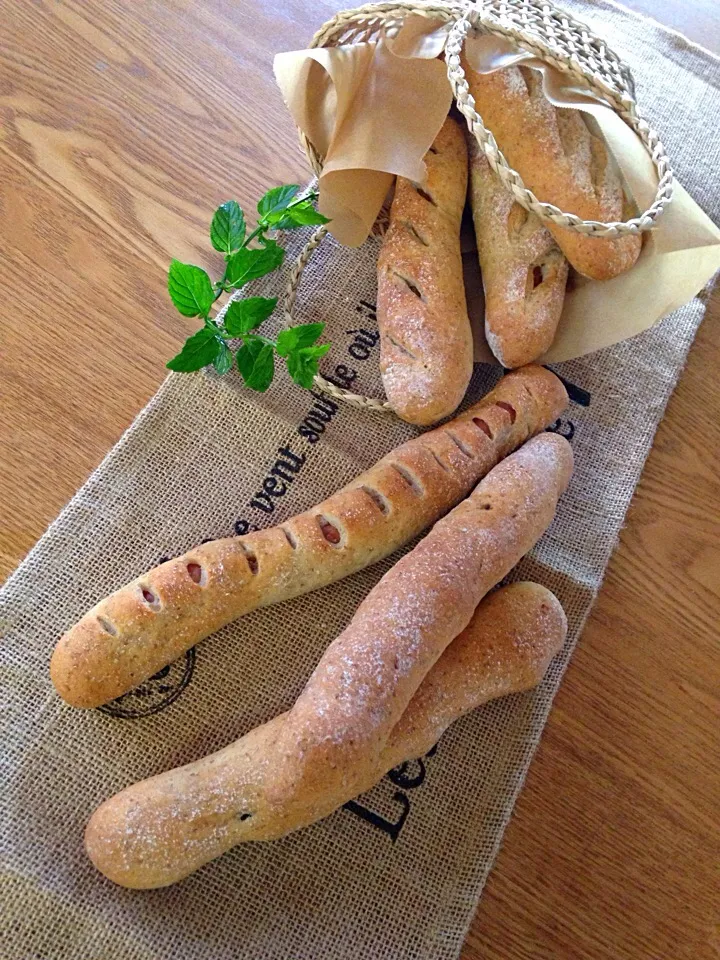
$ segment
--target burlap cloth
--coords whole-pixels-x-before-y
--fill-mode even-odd
[[[278,842],[243,845],[172,889],[140,893],[117,888],[97,874],[83,855],[83,826],[96,804],[131,782],[214,750],[291,705],[324,648],[347,623],[359,602],[392,561],[304,598],[250,615],[212,638],[134,693],[102,711],[76,711],[62,704],[48,681],[48,657],[58,636],[96,600],[156,562],[207,538],[231,534],[237,521],[260,525],[279,521],[313,505],[413,432],[394,419],[326,405],[313,415],[314,398],[281,377],[265,397],[248,393],[234,377],[172,375],[13,576],[0,595],[2,740],[0,956],[4,960],[169,960],[239,960],[245,958],[364,960],[456,957],[569,657],[594,598],[661,416],[703,314],[702,297],[675,312],[647,334],[558,369],[590,406],[574,403],[558,428],[572,437],[578,468],[552,528],[515,574],[543,582],[558,594],[570,619],[569,641],[538,691],[493,703],[455,724],[431,756],[393,772],[367,795],[318,824]],[[717,216],[720,148],[713,126],[720,112],[720,61],[682,39],[611,5],[579,1],[570,6],[629,61],[638,82],[638,98],[651,123],[662,131],[679,177],[705,211]],[[378,396],[377,347],[355,329],[373,330],[374,245],[349,253],[326,242],[303,279],[301,319],[327,319],[334,344],[325,372],[342,365],[356,373],[355,388]],[[282,446],[307,459],[271,515],[250,504]],[[490,367],[477,367],[470,395],[476,399],[498,376]]]

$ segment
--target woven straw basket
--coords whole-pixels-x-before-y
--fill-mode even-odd
[[[415,0],[411,3],[395,2],[372,3],[340,13],[324,24],[311,40],[310,47],[324,47],[375,40],[386,30],[396,30],[411,13],[451,25],[445,49],[448,76],[457,106],[493,168],[518,203],[544,220],[591,236],[612,237],[649,230],[672,198],[673,176],[665,150],[656,132],[639,116],[634,96],[634,82],[628,67],[587,27],[545,0],[480,0],[476,4],[463,0]],[[506,37],[516,46],[572,77],[575,81],[601,96],[636,133],[649,153],[659,178],[656,195],[649,209],[628,221],[604,223],[584,220],[536,197],[524,184],[519,174],[510,167],[476,109],[459,59],[463,44],[470,30]],[[301,253],[289,277],[285,310],[287,322],[292,322],[299,282],[306,264],[328,231],[320,226]],[[362,396],[340,388],[318,375],[315,379],[316,388],[354,406],[386,413],[394,412],[389,402]],[[317,175],[321,173],[324,159],[301,132],[301,142]],[[376,232],[383,233],[383,224],[378,222]]]

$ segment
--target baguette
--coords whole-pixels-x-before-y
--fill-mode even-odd
[[[460,245],[460,226],[467,190],[467,151],[462,130],[454,120],[447,119],[425,159],[427,180],[423,188],[398,176],[390,216],[390,222],[378,260],[378,289],[377,310],[381,352],[380,367],[385,392],[396,413],[405,420],[420,425],[430,425],[451,414],[460,405],[473,371],[473,343],[465,296]]]
[[[511,369],[531,362],[544,354],[552,344],[563,307],[569,265],[550,233],[536,215],[526,211],[516,202],[495,173],[474,137],[468,134],[470,166],[470,198],[485,298],[485,332],[487,341],[494,355],[505,368]]]
[[[96,605],[59,640],[50,663],[51,678],[61,697],[74,706],[92,708],[119,696],[170,663],[203,638],[249,611],[318,589],[386,557],[421,532],[462,499],[499,460],[554,421],[567,404],[567,393],[556,375],[540,367],[528,367],[506,376],[490,394],[452,422],[403,444],[326,501],[279,526],[242,536],[211,541],[151,570]]]
[[[435,745],[453,722],[466,713],[491,700],[532,689],[542,680],[550,662],[563,646],[567,630],[567,620],[559,600],[545,587],[533,582],[519,582],[495,591],[481,601],[467,628],[451,643],[428,673],[392,732],[379,767],[384,773],[405,761],[423,756]]]
[[[559,497],[567,485],[572,469],[572,451],[566,439],[550,433],[535,437],[493,469],[468,497],[437,523],[421,542],[394,565],[366,597],[348,627],[330,646],[291,710],[292,722],[280,728],[275,751],[280,761],[268,791],[276,823],[283,819],[294,828],[315,819],[318,798],[356,795],[364,788],[367,765],[374,767],[392,729],[396,725],[426,673],[453,639],[467,626],[480,600],[528,552],[552,520]]]
[[[131,888],[154,888],[174,883],[241,842],[273,839],[295,828],[282,819],[277,821],[266,795],[277,769],[277,743],[280,730],[292,722],[292,710],[255,729],[235,743],[203,759],[133,785],[105,802],[91,817],[85,832],[85,848],[94,865],[112,881]],[[454,640],[430,670],[375,760],[366,765],[361,781],[361,792],[376,784],[389,769],[426,753],[457,718],[491,699],[529,689],[540,682],[552,657],[561,649],[568,627],[562,607],[550,591],[534,583],[519,583],[498,590],[481,603],[467,628]],[[314,819],[321,819],[351,797],[346,790],[317,799]]]
[[[541,74],[532,68],[510,67],[487,74],[476,73],[464,62],[467,81],[478,111],[511,167],[519,173],[525,184],[540,199],[586,220],[608,222],[623,220],[627,205],[621,180],[602,138],[591,131],[582,112],[576,109],[556,108],[544,95]],[[548,228],[572,266],[584,276],[599,280],[611,279],[629,269],[638,258],[642,243],[640,235],[626,235],[616,238],[587,236],[549,222]]]

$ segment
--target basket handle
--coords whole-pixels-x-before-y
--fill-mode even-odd
[[[482,24],[482,11],[474,10],[455,20],[448,36],[445,49],[448,77],[458,109],[465,116],[469,130],[475,137],[493,169],[520,205],[541,219],[586,235],[598,237],[615,237],[643,232],[651,228],[672,198],[673,176],[669,161],[659,137],[637,113],[633,101],[629,101],[629,108],[620,114],[638,135],[648,151],[657,172],[659,180],[655,199],[649,208],[640,215],[627,221],[600,222],[583,220],[574,214],[563,211],[553,204],[541,201],[525,185],[519,173],[510,166],[475,108],[475,102],[470,92],[460,58],[464,42],[472,26],[500,36],[512,36],[503,29]],[[538,44],[536,49],[530,51],[568,73],[574,72],[570,63],[558,59],[558,54],[549,56],[548,51]],[[593,84],[583,73],[583,82]],[[601,88],[600,94],[607,95]]]

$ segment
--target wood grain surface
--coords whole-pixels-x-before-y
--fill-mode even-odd
[[[318,24],[344,5],[338,0],[203,0],[153,0],[148,3],[0,0],[0,292],[2,300],[0,379],[2,498],[0,578],[10,573],[154,392],[164,376],[164,363],[196,323],[179,317],[168,305],[164,280],[171,255],[209,265],[206,230],[209,213],[229,195],[250,206],[269,185],[303,179],[308,171],[270,71],[274,52],[302,46]],[[717,640],[720,611],[720,485],[716,468],[720,393],[713,385],[720,362],[720,300],[711,306],[660,429],[604,586],[568,672],[464,949],[463,959],[585,958],[703,960],[720,957],[720,853],[718,744],[720,675]],[[659,4],[635,3],[710,47],[720,49],[718,7],[710,0],[673,0]]]

